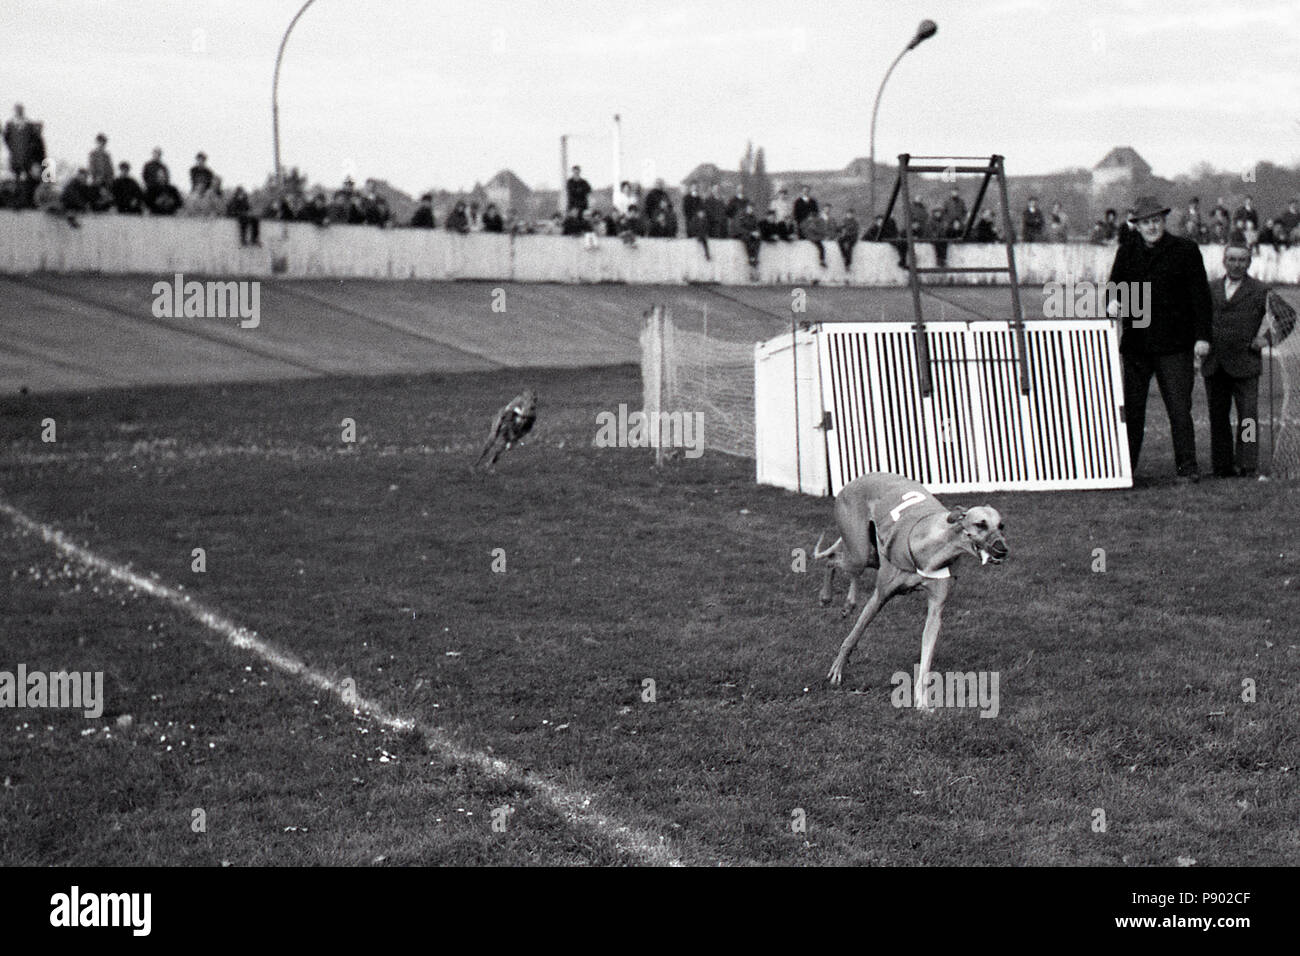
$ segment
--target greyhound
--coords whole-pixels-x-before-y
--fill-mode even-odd
[[[526,389],[498,412],[492,426],[488,440],[474,466],[475,469],[491,454],[486,466],[487,471],[491,471],[501,454],[520,441],[532,428],[536,419],[537,399],[535,392],[531,389]]]
[[[850,590],[843,613],[845,617],[856,607],[858,578],[867,567],[878,568],[874,590],[831,666],[828,677],[832,687],[842,683],[843,669],[863,632],[883,606],[898,593],[923,590],[929,601],[914,695],[915,707],[924,708],[924,689],[941,625],[942,610],[954,586],[953,570],[964,555],[978,556],[982,563],[1000,564],[1008,554],[1002,517],[992,506],[947,509],[919,483],[889,473],[873,473],[861,476],[845,486],[835,500],[835,515],[840,537],[828,549],[821,550],[822,535],[814,549],[814,558],[829,560],[820,596],[822,605],[830,604],[832,580],[837,567],[850,576]]]

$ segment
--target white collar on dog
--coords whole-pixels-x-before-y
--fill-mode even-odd
[[[941,568],[936,572],[928,572],[919,568],[917,570],[917,574],[925,578],[938,580],[951,577],[951,570],[946,566]]]

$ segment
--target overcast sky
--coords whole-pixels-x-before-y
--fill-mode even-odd
[[[557,184],[560,134],[572,134],[570,154],[597,187],[610,182],[612,115],[622,114],[624,178],[679,180],[699,161],[735,168],[748,140],[765,147],[771,170],[839,168],[868,152],[871,105],[883,73],[924,16],[938,22],[938,34],[904,57],[884,92],[878,128],[877,159],[910,153],[1004,153],[1012,175],[1094,165],[1113,145],[1133,145],[1162,176],[1175,176],[1202,160],[1233,170],[1261,160],[1300,163],[1300,0],[1232,2],[1117,0],[831,0],[725,0],[693,4],[640,0],[314,0],[288,43],[280,88],[283,159],[327,183],[373,175],[415,194],[430,186],[467,187],[509,167],[533,187]],[[179,180],[200,148],[226,183],[260,184],[273,166],[270,95],[276,48],[300,0],[0,0],[0,113],[19,100],[44,124],[50,154],[82,164],[98,131],[107,133],[114,160],[128,159],[137,170],[157,144]]]

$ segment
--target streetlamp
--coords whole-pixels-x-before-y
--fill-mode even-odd
[[[315,0],[306,0],[289,24],[280,43],[275,63],[272,98],[273,122],[273,137],[274,157],[277,189],[283,190],[283,175],[280,148],[278,98],[278,84],[282,58],[289,36],[299,19]]]
[[[926,19],[921,21],[913,38],[892,62],[883,78],[874,103],[871,122],[869,164],[870,190],[870,215],[874,221],[876,213],[875,164],[875,136],[876,122],[881,96],[889,77],[905,53],[916,47],[937,32],[937,26],[932,20]]]

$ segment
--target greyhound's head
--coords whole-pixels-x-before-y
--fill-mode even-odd
[[[962,545],[972,554],[980,557],[982,563],[1000,563],[1007,557],[1009,550],[1003,534],[1004,523],[998,511],[990,506],[976,506],[968,509],[956,508],[950,512],[947,519],[950,524],[959,526],[957,530],[962,538]]]

